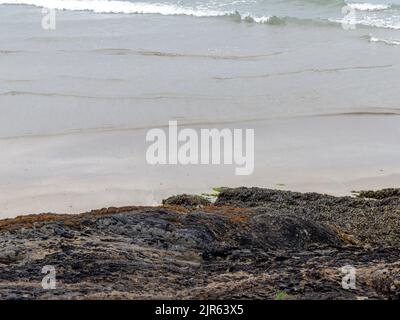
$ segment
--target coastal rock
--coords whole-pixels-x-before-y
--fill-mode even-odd
[[[24,251],[21,247],[14,245],[5,245],[1,246],[0,257],[0,264],[8,264],[15,263],[23,259],[24,255]]]
[[[230,189],[228,188],[223,189],[214,205],[221,206],[230,206],[255,209],[261,208],[277,215],[284,213],[306,218],[316,222],[321,222],[334,227],[338,231],[351,236],[354,242],[359,242],[377,245],[395,245],[400,243],[400,198],[396,197],[384,198],[379,200],[371,199],[363,199],[351,197],[337,197],[315,193],[303,193],[257,188],[243,188]],[[395,191],[391,191],[390,194],[395,194]],[[374,193],[379,194],[379,190]],[[382,194],[387,194],[386,190]]]
[[[278,295],[290,299],[399,299],[400,249],[400,238],[396,232],[397,199],[370,200],[254,188],[223,189],[215,205],[200,206],[185,195],[159,207],[133,207],[101,209],[78,215],[61,215],[51,214],[33,215],[0,221],[0,298],[5,299],[258,299],[275,299]],[[342,286],[343,266],[354,266],[357,281],[356,289],[345,290]],[[42,289],[43,266],[53,266],[56,272],[56,290]],[[376,227],[375,235],[382,241],[378,246],[371,233],[371,226]]]
[[[186,207],[192,207],[199,208],[203,206],[207,206],[212,204],[211,203],[210,201],[203,197],[198,195],[194,195],[182,194],[183,195],[172,196],[162,201],[163,205],[174,205]]]
[[[356,192],[358,191],[353,192],[360,198],[377,199],[393,198],[392,197],[400,198],[400,189],[398,188],[386,188],[388,189],[384,189],[375,191],[367,190],[369,191],[362,191]]]

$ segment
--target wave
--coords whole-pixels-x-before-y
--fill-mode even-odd
[[[369,42],[376,43],[383,43],[389,45],[396,46],[400,45],[400,40],[392,39],[388,39],[373,37],[371,34],[369,37]]]
[[[0,4],[11,5],[28,5],[45,8],[61,10],[84,11],[91,11],[97,13],[113,13],[136,14],[149,14],[172,15],[186,15],[200,17],[224,16],[228,13],[222,11],[203,9],[204,10],[181,7],[173,4],[153,3],[120,1],[116,0],[82,0],[84,1],[76,0],[0,0]]]
[[[111,101],[120,100],[153,100],[174,99],[182,99],[178,96],[168,95],[164,95],[142,96],[92,96],[76,94],[64,93],[52,92],[46,93],[48,92],[42,92],[20,91],[8,91],[0,93],[0,96],[10,96],[14,97],[19,96],[36,96],[50,98],[74,98],[78,99],[99,100],[113,100]]]
[[[190,94],[168,93],[163,92],[151,94],[145,94],[133,96],[96,96],[73,93],[57,92],[46,92],[24,91],[17,91],[16,90],[12,91],[0,92],[0,96],[8,97],[31,96],[35,96],[45,98],[71,98],[75,99],[98,100],[110,100],[114,101],[118,100],[131,101],[156,100],[182,100],[195,99],[199,100],[212,101],[220,100],[222,101],[231,99],[231,96],[218,96],[218,97],[200,94]]]
[[[400,30],[400,16],[380,16],[376,14],[371,15],[356,15],[350,19],[346,18],[348,17],[337,19],[329,19],[330,22],[346,25],[350,24],[359,27],[368,27],[385,29]]]
[[[359,25],[369,27],[386,29],[399,30],[400,30],[400,21],[388,21],[382,18],[376,18],[364,17],[366,18],[356,20],[356,24]]]
[[[361,11],[376,11],[385,10],[389,9],[393,7],[397,7],[398,6],[390,3],[378,4],[377,4],[365,2],[349,1],[343,0],[302,0],[302,1],[315,4],[317,5],[341,7],[348,6],[356,10]],[[298,2],[298,0],[284,0],[287,1],[294,1]]]
[[[392,8],[392,4],[380,4],[362,3],[347,3],[348,6],[353,9],[360,11],[378,11],[387,10],[391,8]]]
[[[178,15],[200,17],[226,17],[241,21],[252,22],[263,24],[282,24],[285,22],[278,17],[270,16],[255,16],[248,13],[242,14],[237,11],[223,11],[208,9],[207,8],[201,9],[185,7],[173,4],[157,3],[133,2],[114,0],[0,0],[0,5],[27,5],[44,8],[60,10],[83,11],[90,11],[96,13],[134,14],[156,14],[169,16]]]
[[[390,3],[384,3],[380,4],[364,2],[351,1],[341,0],[301,0],[306,2],[311,3],[318,5],[328,6],[343,7],[347,6],[355,10],[360,11],[379,11],[386,10],[394,8],[399,8],[399,5]],[[288,2],[293,1],[298,2],[298,0],[283,0]]]
[[[313,24],[311,23],[329,24],[329,21],[309,19],[302,19],[291,17],[267,16],[258,16],[247,13],[241,13],[237,11],[223,11],[207,9],[196,9],[184,7],[173,4],[156,3],[134,2],[111,0],[0,0],[0,5],[28,5],[38,7],[60,10],[83,11],[90,11],[96,13],[135,14],[156,14],[170,16],[175,15],[201,17],[218,17],[227,18],[236,21],[240,21],[252,23],[272,25],[284,25],[288,23],[303,24]]]
[[[282,51],[273,52],[268,54],[248,55],[227,55],[205,54],[194,54],[171,52],[154,51],[142,50],[138,50],[111,48],[105,48],[99,49],[92,50],[97,53],[115,55],[138,54],[138,55],[149,56],[161,57],[172,58],[197,58],[201,59],[224,60],[253,60],[262,59],[268,57],[279,55],[283,53]]]
[[[252,75],[246,75],[230,77],[213,77],[214,80],[236,80],[264,78],[274,77],[289,76],[297,75],[305,73],[330,73],[337,72],[370,70],[388,68],[392,68],[394,65],[368,65],[364,66],[341,67],[335,68],[317,69],[315,68],[293,71],[277,73],[264,74]]]
[[[0,0],[0,5],[28,5],[37,7],[54,9],[59,10],[84,11],[88,11],[96,13],[109,14],[113,13],[118,14],[155,14],[169,16],[215,17],[229,19],[235,21],[271,25],[284,25],[288,24],[303,25],[324,26],[342,24],[348,22],[343,19],[333,18],[299,18],[286,16],[266,15],[258,15],[236,11],[226,11],[204,7],[186,7],[178,3],[177,4],[136,2],[117,0]],[[364,16],[369,11],[380,11],[399,7],[398,5],[386,4],[377,4],[350,2],[348,3],[343,0],[307,0],[305,1],[321,4],[338,4],[350,7],[357,11],[364,11],[363,16],[355,20],[355,24],[373,27],[395,29],[400,29],[400,25],[389,19],[376,17]]]
[[[222,11],[203,8],[205,9],[200,9],[185,7],[173,4],[157,3],[133,2],[114,0],[0,0],[0,5],[28,5],[38,7],[61,10],[82,11],[90,11],[96,13],[137,14],[181,15],[199,17],[230,17],[245,21],[260,23],[268,23],[270,19],[272,24],[277,22],[274,17],[264,16],[255,16],[248,14],[241,14],[237,11]]]
[[[0,50],[0,55],[5,55],[18,54],[24,52],[20,50]]]

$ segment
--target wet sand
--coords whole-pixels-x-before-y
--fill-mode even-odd
[[[95,208],[126,205],[155,204],[170,194],[208,192],[215,186],[256,186],[344,195],[355,189],[373,189],[400,185],[400,126],[397,83],[400,73],[398,62],[399,48],[365,41],[367,30],[361,29],[351,32],[329,27],[316,31],[310,28],[305,39],[301,30],[287,26],[282,28],[204,18],[145,16],[97,15],[79,12],[59,12],[57,30],[45,31],[40,28],[40,10],[26,7],[6,7],[0,14],[0,218],[35,212],[77,213]],[[253,128],[256,134],[254,175],[234,176],[234,166],[149,166],[145,160],[146,133],[149,128],[166,126],[169,120],[177,120],[180,125],[195,128]]]

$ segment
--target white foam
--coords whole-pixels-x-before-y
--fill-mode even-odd
[[[400,30],[400,23],[399,19],[386,19],[382,18],[368,17],[367,16],[357,20],[357,22],[356,23],[361,25],[374,27],[379,28],[383,28],[396,30]]]
[[[48,0],[0,0],[0,4],[17,5],[30,5],[34,6],[60,10],[91,11],[97,13],[114,13],[137,14],[149,14],[172,15],[184,15],[202,17],[224,16],[229,12],[203,9],[204,10],[182,7],[171,4],[134,2],[111,0]]]
[[[247,17],[253,20],[254,22],[262,24],[265,23],[269,23],[267,22],[271,19],[270,18],[269,16],[264,16],[258,17],[249,15],[245,15],[243,19],[247,19],[245,18]]]
[[[389,4],[380,4],[362,3],[348,3],[348,7],[349,6],[354,9],[360,11],[375,11],[386,10],[391,8],[391,5]]]
[[[381,28],[387,29],[400,30],[400,19],[388,19],[372,17],[364,16],[364,17],[353,19],[355,20],[350,22],[355,25],[358,25],[370,27]],[[329,21],[341,24],[348,24],[349,22],[348,20],[344,19],[329,19]]]
[[[372,36],[371,35],[369,41],[371,42],[380,43],[384,43],[388,45],[400,45],[400,40],[390,39],[377,38]]]
[[[240,20],[247,21],[251,21],[257,23],[267,23],[270,17],[266,16],[253,16],[249,14],[245,14],[243,15],[236,11],[223,11],[204,8],[190,8],[172,4],[158,3],[133,2],[113,0],[0,0],[0,4],[13,5],[29,5],[39,7],[61,10],[84,11],[90,11],[96,13],[111,13],[134,14],[148,14],[171,15],[182,15],[200,17],[218,17],[229,16],[236,17]]]

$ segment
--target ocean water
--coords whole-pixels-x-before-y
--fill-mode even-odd
[[[209,192],[212,187],[245,185],[344,194],[356,189],[400,186],[400,92],[398,82],[400,75],[400,1],[370,0],[366,2],[331,0],[108,1],[99,0],[0,0],[0,217],[36,212],[79,212],[100,207],[139,204],[155,204],[171,194]],[[177,120],[180,126],[194,128],[255,128],[255,172],[249,176],[235,176],[233,166],[151,166],[145,161],[147,129],[157,127],[164,128],[170,120]],[[41,25],[43,7],[56,8],[56,30],[44,30]]]
[[[197,17],[214,17],[272,25],[295,24],[312,24],[316,25],[334,23],[341,24],[350,19],[355,25],[400,30],[400,0],[371,0],[367,2],[336,0],[204,0],[200,1],[186,0],[168,0],[164,1],[152,0],[144,1],[122,0],[1,0],[0,4],[17,4],[51,8],[62,10],[86,11],[97,13],[143,14],[176,15],[183,15]]]

